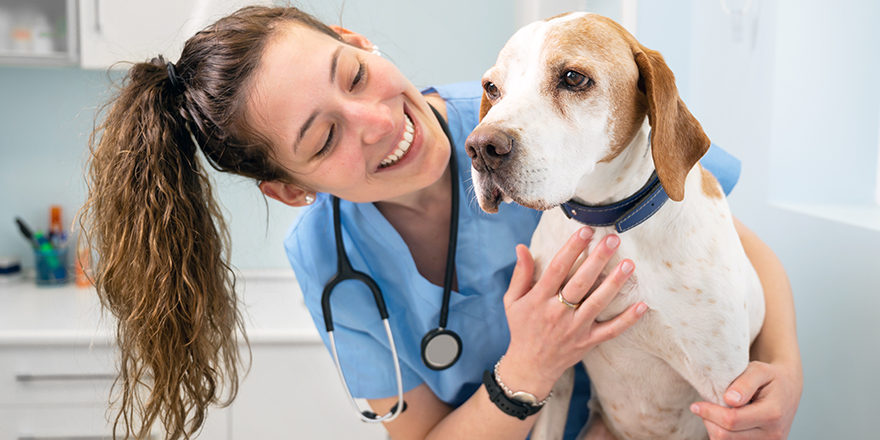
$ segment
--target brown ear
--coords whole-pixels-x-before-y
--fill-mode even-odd
[[[651,136],[652,155],[659,179],[669,197],[675,201],[681,201],[684,196],[685,181],[688,173],[709,148],[711,142],[694,116],[690,113],[678,94],[673,74],[659,53],[635,43],[633,47],[634,58],[640,72],[640,88],[643,84],[647,97],[649,122],[652,129]]]
[[[481,121],[491,108],[492,106],[486,95],[485,91],[483,91],[482,95],[480,108],[479,115],[479,121]]]

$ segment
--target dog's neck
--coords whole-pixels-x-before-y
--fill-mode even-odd
[[[615,203],[629,197],[643,187],[655,169],[651,155],[649,139],[651,129],[646,120],[628,146],[616,157],[607,162],[601,162],[596,165],[593,171],[583,176],[579,181],[573,199],[578,202],[587,205],[599,205]]]

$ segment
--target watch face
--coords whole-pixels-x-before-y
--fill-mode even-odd
[[[534,406],[538,403],[537,399],[533,394],[526,392],[521,391],[513,392],[512,399]]]

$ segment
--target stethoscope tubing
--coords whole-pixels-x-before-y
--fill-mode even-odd
[[[353,269],[344,247],[341,225],[340,198],[334,196],[332,200],[334,231],[338,267],[337,272],[325,285],[321,301],[322,311],[335,365],[346,394],[358,413],[361,420],[370,423],[387,422],[393,420],[406,409],[399,358],[389,321],[389,316],[381,290],[375,281],[368,275]],[[336,345],[330,300],[333,289],[340,283],[349,280],[355,280],[363,283],[371,290],[388,338],[396,375],[398,403],[383,417],[369,411],[361,411],[352,395],[341,366]],[[448,138],[452,149],[450,161],[452,185],[452,204],[450,226],[450,235],[442,303],[438,328],[427,333],[422,344],[422,358],[427,367],[434,370],[441,370],[451,367],[461,355],[461,339],[453,332],[446,329],[451,291],[455,273],[455,259],[457,239],[459,204],[457,162],[451,135],[447,125],[440,114],[432,107],[433,112],[440,122],[444,132]],[[450,361],[435,365],[430,362],[426,353],[426,348],[437,335],[444,335],[454,338],[457,351]]]
[[[394,363],[397,386],[398,403],[387,414],[375,418],[371,418],[365,415],[358,406],[350,391],[338,357],[334,335],[332,329],[328,334],[331,344],[334,362],[346,393],[350,401],[358,413],[361,420],[368,423],[391,422],[405,409],[402,376],[396,347],[388,319],[382,319],[388,337],[391,353]]]

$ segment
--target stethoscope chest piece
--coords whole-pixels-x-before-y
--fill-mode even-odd
[[[421,342],[421,356],[424,363],[427,367],[433,370],[444,370],[450,367],[460,358],[462,351],[462,342],[459,336],[454,332],[441,328],[437,328],[425,334]]]

